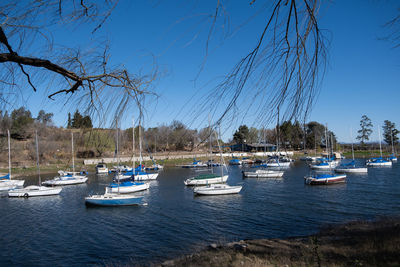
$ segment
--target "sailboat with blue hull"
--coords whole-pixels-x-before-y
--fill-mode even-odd
[[[85,204],[91,206],[123,206],[140,205],[142,202],[143,196],[124,195],[116,193],[110,193],[106,187],[106,191],[105,194],[101,195],[95,195],[89,196],[85,198]]]

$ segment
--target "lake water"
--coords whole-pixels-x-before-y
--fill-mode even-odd
[[[62,265],[66,266],[100,264],[143,264],[159,262],[193,252],[211,243],[226,242],[244,239],[277,238],[305,235],[313,233],[326,224],[339,223],[359,219],[373,219],[383,215],[400,215],[400,163],[396,163],[390,168],[370,168],[367,175],[348,175],[347,184],[324,186],[305,186],[303,177],[309,173],[309,169],[304,162],[296,162],[284,175],[283,179],[242,179],[241,167],[230,166],[228,184],[234,185],[240,183],[244,186],[240,194],[236,195],[194,197],[192,188],[184,186],[183,180],[198,173],[193,169],[169,168],[160,173],[158,180],[152,182],[149,190],[138,195],[143,195],[147,206],[116,207],[85,207],[84,197],[92,193],[104,193],[104,186],[111,181],[111,176],[97,176],[91,173],[87,184],[64,187],[60,196],[30,198],[26,199],[10,198],[4,196],[0,198],[0,266],[21,265]],[[37,183],[37,177],[27,177],[25,185]],[[52,176],[42,176],[43,180]]]

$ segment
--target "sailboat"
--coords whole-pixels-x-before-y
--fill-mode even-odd
[[[335,172],[344,173],[366,173],[368,172],[368,168],[364,167],[356,167],[355,162],[354,155],[354,151],[353,138],[352,141],[352,160],[350,163],[344,164],[341,165],[335,168]],[[351,133],[351,137],[352,139],[352,135]]]
[[[73,171],[71,172],[58,171],[59,174],[60,175],[51,180],[44,181],[42,184],[48,186],[72,185],[85,183],[88,179],[88,177],[83,172],[79,173],[80,172],[75,172],[74,159],[74,144],[73,133],[71,133],[71,139],[72,163]]]
[[[204,185],[220,183],[224,183],[228,180],[228,175],[221,175],[215,174],[214,175],[212,166],[210,164],[211,169],[211,173],[202,174],[189,178],[184,181],[184,184],[188,186]],[[211,152],[211,138],[212,132],[210,122],[209,120],[210,137],[210,141],[209,139],[210,145],[210,154]],[[211,158],[209,162],[212,162]],[[220,152],[221,153],[221,157],[222,157],[222,153]],[[223,166],[220,167],[223,168]]]
[[[378,128],[379,143],[380,147],[380,157],[374,158],[369,159],[366,164],[367,166],[374,167],[379,167],[392,166],[392,161],[387,160],[383,159],[382,154],[381,139],[379,126]]]
[[[243,171],[243,176],[249,178],[279,178],[283,176],[284,172],[285,171],[278,170],[274,169],[276,170],[268,169],[267,166],[269,165],[265,164],[262,164],[253,168],[263,167],[263,169],[258,169],[254,171]],[[265,133],[265,132],[263,129],[264,135],[264,145],[266,142]],[[264,155],[266,155],[266,152],[265,145],[264,146]]]
[[[329,141],[327,135],[327,127],[325,127],[325,139],[326,153],[326,157],[317,159],[317,162],[314,164],[310,164],[309,166],[311,169],[325,171],[329,171],[334,168],[338,165],[338,162],[334,160],[333,159],[330,154],[328,145]]]
[[[36,133],[36,146],[37,166],[39,182],[38,185],[31,185],[21,189],[14,189],[9,191],[8,193],[9,197],[25,197],[40,196],[44,196],[57,195],[61,192],[62,188],[51,187],[41,186],[40,166],[39,161],[39,154],[38,143],[37,130]]]
[[[124,181],[121,182],[120,178],[126,176],[126,174],[122,174],[118,172],[115,175],[114,180],[115,182],[110,184],[107,188],[108,192],[113,193],[120,193],[122,194],[127,193],[131,193],[135,192],[149,189],[149,183],[133,181],[133,173],[129,176],[130,180]],[[132,165],[133,165],[132,169],[135,169],[135,161],[134,156],[135,152],[134,133],[134,119],[132,119],[133,121],[133,129],[132,127],[133,135],[133,148]],[[118,156],[118,148],[119,150],[118,143],[118,129],[117,131],[117,147],[116,151]]]
[[[141,128],[140,119],[139,122],[139,165],[137,169],[133,168],[134,172],[134,180],[137,181],[153,180],[157,179],[157,178],[159,174],[157,173],[152,173],[146,172],[143,164],[142,163],[143,160],[142,155],[142,145]]]
[[[314,174],[307,176],[304,177],[305,184],[312,185],[328,185],[340,183],[345,183],[347,178],[346,174],[340,174],[329,173],[325,174]],[[333,161],[326,161],[322,163],[326,164],[331,172],[332,172],[332,165],[330,165],[330,162],[335,162]],[[325,138],[326,142],[326,146],[328,157],[329,158],[330,157],[328,145],[328,140],[329,139]],[[327,134],[327,128],[326,126],[325,135],[326,136]]]
[[[391,138],[392,154],[388,157],[388,161],[389,160],[393,162],[397,162],[397,157],[395,153],[394,147],[393,134],[393,130],[391,130]]]
[[[143,196],[125,195],[121,194],[123,190],[120,186],[120,181],[117,177],[117,186],[115,187],[111,184],[111,185],[105,188],[105,193],[102,195],[92,195],[85,198],[85,204],[89,206],[121,206],[138,205],[142,203]],[[117,155],[118,153],[118,136],[117,138]],[[116,188],[116,192],[113,192],[113,188],[115,188]],[[116,128],[118,129],[118,123]],[[118,135],[118,130],[117,131],[117,137]]]
[[[242,188],[242,186],[232,186],[225,184],[208,184],[207,186],[195,187],[193,191],[195,194],[200,195],[219,195],[232,194],[236,194],[240,192]],[[220,148],[221,161],[223,164],[223,166],[221,166],[221,176],[220,174],[221,183],[224,178],[223,169],[226,168],[224,162],[220,145],[219,144],[218,137],[217,135],[217,139],[219,150]]]
[[[8,136],[8,152],[9,168],[9,172],[7,175],[0,177],[0,190],[3,191],[13,189],[17,187],[22,187],[24,183],[24,180],[12,180],[11,177],[11,153],[10,138],[10,134],[9,130],[7,130]]]

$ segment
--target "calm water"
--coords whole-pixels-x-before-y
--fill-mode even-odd
[[[88,183],[83,185],[65,187],[59,196],[18,199],[0,198],[0,265],[66,265],[117,264],[158,262],[192,252],[214,242],[224,242],[245,239],[298,236],[316,232],[322,225],[358,219],[371,219],[381,215],[400,215],[400,163],[395,164],[390,168],[370,168],[368,175],[348,175],[348,184],[314,187],[304,185],[303,177],[310,172],[304,162],[298,162],[287,171],[282,179],[242,179],[240,166],[229,167],[230,176],[228,180],[229,184],[243,183],[244,187],[239,195],[193,197],[192,189],[184,186],[183,180],[196,174],[195,170],[175,168],[167,169],[160,174],[158,180],[151,183],[150,190],[142,193],[148,205],[142,206],[107,208],[87,208],[84,203],[84,197],[91,193],[104,192],[104,187],[112,178],[90,175]],[[37,177],[28,177],[25,184],[37,183]]]

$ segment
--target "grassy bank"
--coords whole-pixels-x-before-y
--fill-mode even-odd
[[[360,221],[352,222],[338,226],[326,227],[317,234],[305,237],[281,239],[244,240],[223,245],[212,245],[206,250],[162,263],[161,266],[400,266],[400,218],[386,218],[374,222]]]

